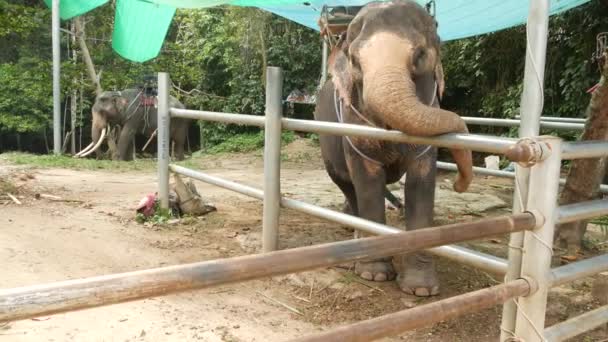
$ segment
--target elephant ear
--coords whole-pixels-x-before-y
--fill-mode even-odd
[[[437,65],[435,67],[435,80],[437,83],[438,94],[439,100],[441,100],[445,89],[445,86],[444,73],[441,61],[438,61]]]
[[[126,110],[128,103],[127,99],[123,96],[115,96],[114,99],[115,105],[118,113],[121,113]]]
[[[347,106],[351,104],[351,94],[353,86],[353,81],[350,63],[347,53],[348,49],[348,45],[345,40],[343,35],[334,48],[333,48],[329,57],[329,70],[332,76],[332,81],[334,86],[343,102]]]

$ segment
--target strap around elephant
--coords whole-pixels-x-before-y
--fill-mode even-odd
[[[337,90],[334,90],[334,104],[337,118],[339,123],[344,123],[343,116],[343,104],[342,100],[339,96]],[[356,147],[348,136],[345,136],[345,138],[352,149],[360,156],[366,160],[380,166],[384,165],[383,163],[367,155]],[[377,127],[351,104],[350,105],[350,109],[362,120],[369,125],[373,127]],[[432,146],[428,145],[425,149],[415,156],[415,161],[421,157],[431,150]],[[436,99],[438,87],[437,82],[434,82],[433,96],[429,104],[432,105]]]
[[[366,160],[370,162],[379,166],[383,166],[383,163],[372,158],[368,156],[357,148],[354,145],[349,137],[345,135],[345,138],[352,149],[360,156]],[[337,94],[337,89],[334,93],[334,102],[336,114],[339,123],[343,123],[342,109],[343,109],[342,101]],[[366,118],[365,121],[369,122]]]

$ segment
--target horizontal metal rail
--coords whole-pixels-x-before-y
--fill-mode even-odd
[[[399,229],[320,207],[310,204],[292,199],[282,198],[280,204],[284,207],[303,212],[307,214],[325,219],[374,234],[393,234],[403,232]],[[431,253],[443,257],[474,267],[493,273],[502,275],[506,273],[507,265],[506,260],[497,257],[458,246],[443,246],[435,248],[429,249]],[[251,197],[262,200],[264,195],[262,190],[234,182],[176,165],[170,165],[170,169],[174,172]]]
[[[546,121],[555,122],[561,122],[580,123],[584,123],[588,120],[585,118],[577,118],[561,117],[541,116],[540,118],[541,122],[543,121],[548,122]],[[517,115],[516,114],[515,119],[519,120],[521,116]]]
[[[515,179],[515,173],[511,171],[498,170],[494,170],[482,167],[473,167],[474,173],[482,175],[501,177]],[[439,169],[451,171],[457,171],[457,164],[438,161],[437,166]],[[608,185],[601,184],[599,189],[601,193],[608,193]],[[565,177],[559,180],[560,185],[564,185],[566,181]]]
[[[492,126],[495,127],[519,127],[521,122],[520,120],[512,119],[487,118],[479,117],[461,117],[465,122],[466,124],[471,125]],[[572,130],[580,131],[584,130],[584,123],[564,122],[540,121],[540,127],[544,129]]]
[[[0,290],[0,322],[10,321],[124,302],[185,291],[297,272],[340,264],[346,262],[358,261],[409,253],[431,247],[470,240],[483,237],[531,229],[537,224],[533,214],[525,213],[515,215],[486,219],[474,222],[455,224],[382,236],[363,238],[252,255],[144,270],[47,284]]]
[[[504,154],[516,143],[517,139],[469,134],[449,134],[433,137],[422,137],[410,136],[398,131],[389,131],[367,126],[318,121],[282,118],[282,127],[291,130],[324,134],[358,136],[405,143],[425,145],[432,145],[440,147],[462,149],[469,149],[480,152]],[[264,117],[241,114],[222,113],[171,108],[171,115],[177,117],[236,124],[240,124],[264,127]],[[604,157],[608,155],[608,142],[601,141],[565,142],[562,155],[563,160]],[[568,124],[558,123],[551,123],[553,128]]]
[[[577,142],[568,142],[563,144],[563,148],[562,157],[563,160],[582,159],[591,158],[598,158],[608,156],[608,141],[579,141]]]
[[[282,118],[282,128],[289,130],[322,134],[357,136],[404,143],[427,145],[458,149],[470,149],[475,151],[493,153],[504,154],[518,141],[515,139],[469,134],[449,134],[433,137],[424,137],[410,136],[398,131],[388,131],[383,129],[360,125],[308,120]],[[241,114],[220,113],[171,108],[170,112],[173,117],[196,119],[227,123],[251,125],[260,127],[264,127],[265,117]]]
[[[518,279],[507,283],[449,298],[428,304],[367,320],[343,326],[313,335],[292,340],[291,342],[317,342],[336,341],[365,342],[396,335],[411,330],[454,318],[464,314],[477,312],[505,302],[510,299],[527,295],[532,290],[530,285],[525,279]]]
[[[559,342],[564,341],[601,326],[608,323],[608,305],[606,305],[562,322],[545,329],[544,336],[548,342]]]
[[[557,210],[557,223],[563,223],[574,222],[594,218],[599,216],[608,215],[608,200],[594,200],[559,206]]]
[[[551,269],[551,286],[555,287],[567,284],[576,280],[595,275],[599,273],[608,271],[608,254],[597,256],[555,268]]]

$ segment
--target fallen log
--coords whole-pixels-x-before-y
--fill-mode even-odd
[[[17,199],[16,197],[9,193],[7,193],[7,196],[15,203],[19,205],[22,205],[22,202]]]
[[[65,199],[58,196],[51,195],[47,194],[36,194],[35,197],[37,199],[43,198],[51,201],[60,202],[80,203],[84,203],[85,202],[81,200],[69,199]]]

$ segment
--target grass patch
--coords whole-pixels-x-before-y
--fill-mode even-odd
[[[22,153],[5,153],[0,156],[0,158],[12,164],[21,165],[27,165],[40,168],[60,168],[82,170],[122,170],[126,171],[133,170],[150,170],[156,168],[156,161],[152,159],[141,159],[133,161],[121,161],[105,160],[87,159],[73,158],[70,156],[44,155],[38,155]]]
[[[247,133],[235,135],[218,144],[207,149],[206,153],[210,154],[231,153],[242,153],[251,152],[260,149],[264,146],[264,130],[257,133]],[[291,131],[282,132],[281,139],[284,144],[289,144],[295,140],[295,134]]]
[[[608,216],[603,216],[592,219],[591,221],[588,221],[593,224],[598,225],[602,232],[604,236],[604,238],[608,237]]]
[[[152,170],[157,169],[157,164],[156,159],[137,159],[133,161],[100,160],[92,159],[85,159],[73,158],[69,156],[43,155],[37,155],[31,154],[10,152],[12,153],[5,153],[0,155],[0,159],[15,165],[26,165],[38,168],[57,168],[81,170],[114,170],[123,171]],[[194,167],[196,165],[192,159],[186,160],[174,163],[186,167]]]

